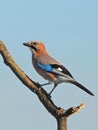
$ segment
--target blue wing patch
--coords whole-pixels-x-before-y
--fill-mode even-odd
[[[38,62],[37,64],[41,69],[45,71],[52,72],[52,66],[51,66],[48,64],[42,64]]]

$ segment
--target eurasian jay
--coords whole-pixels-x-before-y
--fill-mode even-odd
[[[31,42],[24,43],[22,44],[29,47],[31,51],[32,55],[32,62],[35,69],[42,77],[49,81],[49,83],[44,84],[44,85],[52,83],[54,83],[54,87],[53,88],[49,94],[51,94],[58,84],[65,82],[74,84],[75,85],[83,90],[89,94],[93,96],[95,95],[89,90],[82,85],[74,79],[70,72],[61,64],[49,55],[45,48],[44,44],[42,42],[38,41],[29,41]]]

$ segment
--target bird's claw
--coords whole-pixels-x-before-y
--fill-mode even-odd
[[[40,91],[42,87],[42,86],[39,82],[36,82],[36,84],[39,88]]]
[[[50,99],[51,97],[50,93],[49,92],[47,95]]]

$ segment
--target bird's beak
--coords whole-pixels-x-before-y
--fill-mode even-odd
[[[30,47],[31,45],[28,43],[23,43],[24,46]]]
[[[27,43],[23,43],[23,45],[33,49],[36,51],[37,50],[36,47],[35,47],[28,42]]]

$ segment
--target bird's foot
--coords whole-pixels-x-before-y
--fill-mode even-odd
[[[38,85],[39,90],[41,90],[42,86],[39,82],[36,82],[37,87]]]
[[[50,99],[51,98],[51,94],[49,93],[47,93],[47,95]]]

